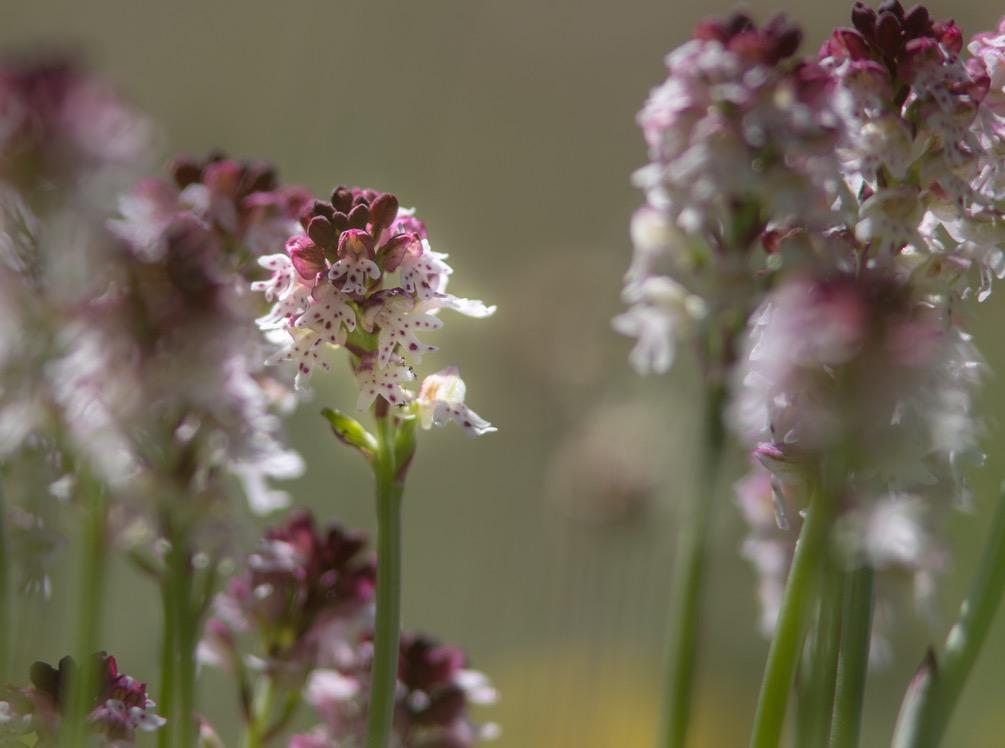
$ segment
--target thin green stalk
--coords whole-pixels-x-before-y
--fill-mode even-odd
[[[894,748],[933,748],[939,744],[972,669],[983,646],[1005,591],[1005,491],[999,497],[992,526],[972,588],[960,609],[959,617],[949,633],[941,655],[933,659],[928,655],[905,699],[894,737]]]
[[[12,626],[9,547],[7,541],[6,516],[6,503],[4,491],[2,469],[0,469],[0,683],[6,683],[10,677]]]
[[[177,748],[193,748],[196,735],[194,718],[195,710],[195,688],[197,632],[198,620],[193,608],[192,591],[192,571],[190,555],[186,540],[182,533],[177,533],[172,541],[171,558],[174,594],[176,637],[176,668],[177,728],[175,734]]]
[[[838,665],[837,684],[830,744],[831,748],[854,748],[858,745],[862,714],[871,635],[874,600],[874,572],[870,566],[864,566],[847,573],[844,600],[843,632]]]
[[[247,726],[243,744],[244,748],[263,748],[265,745],[272,713],[277,692],[275,680],[272,676],[267,676],[264,685],[258,691],[252,711],[252,717]]]
[[[70,685],[69,707],[64,728],[64,738],[59,744],[74,747],[87,745],[86,718],[95,699],[95,688],[99,677],[97,660],[94,656],[98,650],[104,599],[106,564],[105,490],[89,475],[82,473],[78,478],[86,514],[81,541],[79,596],[76,608],[77,624],[77,638],[75,650],[77,669]]]
[[[809,653],[805,680],[798,706],[797,733],[797,746],[823,746],[827,744],[830,734],[842,628],[842,589],[840,571],[825,560],[821,584],[821,597],[817,620]]]
[[[703,466],[700,485],[679,517],[671,606],[670,637],[668,651],[667,698],[663,744],[668,748],[681,748],[685,745],[693,698],[696,663],[698,650],[698,637],[709,537],[715,505],[715,488],[725,446],[725,433],[722,419],[725,391],[721,385],[709,384],[705,400],[705,420]]]
[[[175,704],[174,693],[175,689],[176,651],[176,620],[172,579],[172,571],[169,567],[163,572],[160,584],[163,618],[163,625],[160,660],[161,681],[158,697],[158,712],[167,718],[166,724],[157,731],[157,748],[171,748],[176,725]]]
[[[790,570],[773,639],[770,647],[761,689],[758,700],[750,744],[751,748],[774,748],[778,746],[784,726],[787,702],[804,639],[809,615],[816,595],[821,563],[826,548],[830,521],[830,508],[827,496],[816,490],[811,498]]]
[[[401,505],[403,485],[397,474],[393,429],[386,418],[378,418],[378,450],[373,463],[377,487],[376,497],[378,526],[377,539],[377,563],[376,616],[367,731],[366,748],[388,748],[393,724],[399,653],[400,619],[401,532]]]

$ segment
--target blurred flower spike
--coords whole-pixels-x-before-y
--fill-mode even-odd
[[[29,686],[22,688],[9,687],[0,702],[0,738],[22,739],[5,745],[55,745],[70,699],[70,681],[80,669],[70,657],[64,657],[55,668],[43,662],[36,662],[31,669]],[[136,745],[137,733],[157,731],[166,721],[155,713],[156,704],[147,694],[146,685],[119,671],[115,658],[102,653],[96,655],[98,682],[87,718],[87,723],[96,745],[112,748],[126,748]]]

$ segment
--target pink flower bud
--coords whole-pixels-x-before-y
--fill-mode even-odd
[[[307,236],[299,235],[290,238],[286,243],[285,249],[300,276],[308,280],[316,277],[325,267],[325,259],[323,249]]]

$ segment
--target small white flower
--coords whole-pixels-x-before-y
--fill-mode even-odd
[[[372,361],[365,364],[356,372],[359,395],[357,402],[357,410],[363,412],[372,405],[378,396],[382,396],[392,405],[404,405],[411,401],[414,395],[402,386],[415,380],[415,375],[399,356],[392,355],[385,367],[375,366]]]
[[[424,354],[436,351],[436,347],[423,343],[415,336],[419,330],[436,330],[442,327],[442,321],[418,308],[413,297],[402,295],[388,297],[379,306],[367,311],[364,317],[365,327],[371,331],[375,325],[379,327],[378,340],[378,366],[385,367],[391,359],[397,346],[418,364]]]
[[[427,430],[434,426],[443,426],[452,421],[457,423],[472,437],[498,430],[465,405],[466,386],[460,376],[457,367],[448,367],[438,372],[428,376],[423,380],[416,403],[419,421],[422,427]]]
[[[336,346],[344,345],[348,331],[353,331],[356,327],[356,315],[345,296],[332,284],[322,282],[315,289],[308,307],[304,313],[298,317],[294,325],[297,328],[311,330],[330,344]]]
[[[646,279],[636,286],[626,289],[625,298],[632,306],[612,321],[614,329],[619,333],[636,338],[637,342],[629,357],[630,362],[639,374],[662,373],[669,369],[674,359],[676,339],[679,329],[687,326],[691,321],[706,316],[705,304],[697,297],[687,292],[684,287],[667,277],[655,276]]]
[[[344,676],[335,670],[325,669],[319,669],[313,671],[308,678],[304,691],[305,698],[309,704],[319,709],[324,709],[334,703],[349,701],[359,695],[360,687],[358,680]]]
[[[329,272],[329,279],[336,280],[345,276],[345,282],[340,290],[345,294],[366,294],[368,289],[366,283],[367,278],[375,280],[381,277],[381,271],[375,262],[362,252],[347,251],[342,258],[336,261]]]
[[[420,299],[429,299],[440,290],[442,278],[452,273],[452,269],[444,261],[448,254],[433,252],[430,248],[427,240],[422,240],[422,252],[414,254],[410,252],[405,255],[400,267],[401,287],[406,291],[414,294]]]

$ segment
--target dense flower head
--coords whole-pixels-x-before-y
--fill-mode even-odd
[[[291,748],[346,748],[364,745],[374,634],[373,604],[376,568],[364,533],[349,531],[334,523],[320,529],[309,512],[296,512],[283,524],[268,530],[223,591],[216,596],[198,651],[202,663],[227,668],[238,678],[242,695],[253,689],[247,675],[269,679],[280,694],[301,696],[314,708],[321,723],[313,731],[292,737]],[[495,726],[474,724],[468,712],[471,705],[493,703],[497,695],[484,676],[468,668],[462,651],[419,635],[404,633],[400,642],[397,698],[392,745],[398,748],[468,747],[497,733]]]
[[[481,302],[458,297],[446,291],[452,269],[446,262],[447,256],[431,249],[425,225],[392,194],[341,186],[333,190],[330,201],[315,200],[300,217],[300,230],[287,239],[282,253],[263,256],[258,263],[272,275],[251,285],[273,304],[270,312],[259,319],[259,326],[279,348],[271,361],[293,361],[297,368],[296,386],[303,389],[317,368],[331,369],[328,348],[345,348],[350,354],[359,389],[358,410],[394,405],[406,414],[416,398],[408,386],[416,378],[411,365],[420,363],[424,355],[438,350],[422,338],[443,326],[438,312],[445,308],[479,319],[496,311]],[[460,401],[442,401],[439,418],[425,418],[425,427],[456,419],[472,433],[486,433],[491,427],[473,415]],[[459,418],[445,418],[455,411],[464,414]]]
[[[852,474],[908,487],[953,475],[962,457],[975,450],[979,430],[971,412],[972,392],[980,382],[983,365],[968,338],[940,310],[913,298],[911,288],[884,277],[838,275],[819,279],[791,279],[772,292],[752,319],[744,356],[737,375],[733,422],[746,443],[758,446],[757,455],[783,479],[794,466],[813,465],[835,454]]]
[[[633,260],[626,276],[623,296],[630,309],[614,321],[617,331],[638,339],[630,360],[639,373],[666,372],[673,360],[676,341],[696,337],[702,331],[747,314],[756,303],[759,271],[768,259],[757,239],[764,231],[801,225],[821,229],[833,224],[833,203],[841,180],[834,154],[840,120],[830,104],[833,82],[831,74],[815,62],[795,59],[802,35],[798,27],[782,15],[759,28],[745,14],[737,14],[723,21],[707,21],[699,25],[690,40],[667,56],[668,79],[651,93],[638,119],[649,148],[650,163],[635,175],[635,183],[645,191],[646,203],[632,219]]]
[[[170,179],[148,177],[120,199],[121,218],[112,223],[113,230],[140,250],[155,257],[163,253],[165,229],[180,216],[193,217],[221,239],[230,264],[237,270],[248,273],[257,257],[285,239],[295,227],[297,220],[310,201],[309,192],[300,186],[282,186],[273,167],[264,162],[234,160],[219,151],[200,159],[180,155],[169,165]]]
[[[495,703],[497,695],[485,676],[466,667],[465,657],[461,650],[420,635],[404,633],[399,646],[398,687],[391,745],[395,748],[470,748],[481,741],[493,739],[499,732],[495,724],[475,724],[469,714],[470,706]],[[368,662],[357,672],[331,670],[316,670],[307,684],[306,697],[324,722],[309,733],[293,736],[288,748],[327,748],[360,746],[365,736],[366,720],[366,690]]]
[[[0,66],[0,181],[13,186],[33,202],[50,202],[62,190],[71,189],[76,199],[93,200],[92,190],[106,196],[123,174],[128,174],[150,157],[153,143],[153,129],[149,121],[129,106],[108,86],[68,59],[14,60]]]
[[[204,661],[229,667],[239,655],[239,636],[249,636],[258,640],[260,665],[286,677],[301,677],[312,668],[351,664],[357,657],[355,646],[362,632],[369,630],[375,575],[374,559],[365,551],[366,535],[348,531],[334,523],[323,529],[317,528],[312,514],[297,511],[284,525],[268,530],[259,545],[247,558],[244,571],[231,579],[215,600],[201,650]]]
[[[227,233],[211,212],[186,205],[177,191],[162,213],[137,215],[137,202],[154,194],[172,195],[169,183],[148,181],[122,203],[126,217],[110,224],[118,239],[110,238],[103,294],[89,301],[65,326],[62,340],[67,353],[57,364],[57,395],[68,413],[70,434],[109,481],[120,486],[139,479],[170,483],[178,492],[210,498],[225,492],[221,479],[229,472],[240,477],[253,509],[266,512],[286,503],[286,495],[269,489],[265,477],[290,477],[302,470],[299,456],[283,448],[270,381],[261,373],[262,345],[253,331],[254,310],[244,292],[237,255],[248,251],[241,234]]]
[[[166,723],[155,711],[156,704],[147,694],[146,685],[119,671],[114,657],[102,653],[95,655],[97,680],[87,718],[88,726],[96,744],[110,748],[125,748],[135,745],[137,733],[155,731]],[[80,669],[70,657],[64,657],[56,667],[38,661],[32,666],[30,676],[31,685],[23,688],[9,688],[0,703],[0,737],[33,736],[39,746],[55,746],[62,718],[69,707],[70,681]]]

